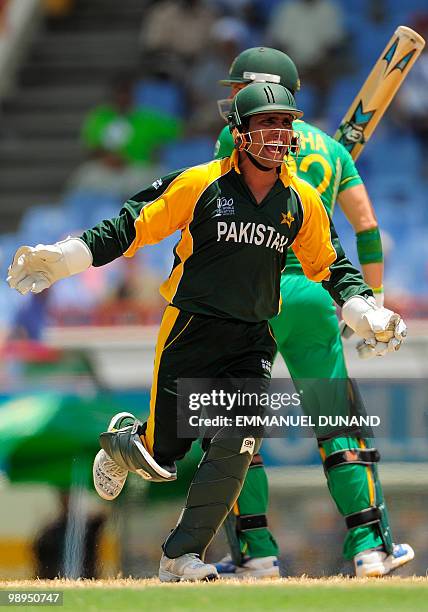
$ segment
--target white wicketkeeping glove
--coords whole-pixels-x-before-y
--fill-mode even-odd
[[[366,343],[366,341],[361,339],[362,340],[359,340],[355,347],[359,358],[364,360],[373,358],[377,356],[383,356],[381,355],[377,355],[377,354],[374,349],[371,345]]]
[[[399,349],[403,340],[407,334],[407,328],[404,322],[398,314],[388,309],[382,307],[378,307],[374,298],[365,298],[362,296],[354,296],[345,302],[342,308],[342,317],[346,324],[354,330],[356,334],[363,338],[366,346],[358,348],[361,357],[366,358],[372,355],[383,356],[388,352],[393,352]]]
[[[38,293],[49,287],[55,282],[63,278],[82,272],[92,265],[92,255],[87,245],[79,238],[68,237],[64,240],[51,245],[40,244],[34,247],[24,246],[20,247],[15,254],[11,265],[8,270],[7,281],[10,287],[15,289],[23,295],[29,292]]]

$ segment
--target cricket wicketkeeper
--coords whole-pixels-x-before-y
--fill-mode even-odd
[[[308,279],[321,283],[341,307],[344,321],[380,354],[398,349],[406,333],[406,326],[397,313],[376,306],[372,291],[346,257],[316,190],[289,170],[283,162],[284,156],[298,149],[299,138],[292,128],[293,120],[302,116],[291,93],[280,84],[255,83],[242,90],[234,99],[228,120],[236,148],[231,156],[169,174],[127,201],[117,217],[103,221],[77,238],[70,237],[53,245],[22,246],[16,253],[8,275],[9,285],[23,294],[42,291],[60,279],[81,272],[92,265],[101,266],[121,256],[131,257],[143,246],[156,243],[180,229],[181,238],[174,250],[175,258],[171,274],[159,289],[168,303],[161,323],[156,350],[149,419],[143,424],[131,416],[132,423],[123,427],[127,414],[116,415],[100,438],[102,448],[94,462],[95,489],[107,500],[118,496],[130,470],[151,481],[167,482],[176,478],[175,462],[189,450],[193,439],[177,437],[177,379],[182,378],[207,378],[270,379],[264,364],[271,362],[277,349],[268,322],[280,309],[280,280],[289,247],[293,249]],[[241,437],[231,437],[222,429],[205,444],[205,453],[198,467],[188,493],[186,504],[176,526],[164,542],[159,574],[161,581],[216,579],[216,567],[203,561],[205,551],[238,497],[251,459],[262,441],[244,431]]]

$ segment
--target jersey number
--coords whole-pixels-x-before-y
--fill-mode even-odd
[[[309,182],[317,189],[319,195],[323,194],[329,185],[332,177],[332,168],[325,158],[316,153],[312,153],[303,157],[299,167],[300,172],[308,173],[309,169],[312,164],[319,163],[323,170],[323,177],[318,186],[315,186],[313,180],[313,174]],[[288,163],[293,171],[297,173],[297,167],[296,160],[290,156]]]

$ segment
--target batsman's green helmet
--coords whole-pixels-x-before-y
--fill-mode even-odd
[[[255,114],[286,112],[291,114],[296,119],[303,116],[303,112],[297,109],[294,97],[290,91],[280,84],[270,83],[252,83],[239,91],[232,101],[232,105],[228,120],[229,126],[231,131],[236,127],[240,132],[244,120]]]
[[[257,47],[247,49],[240,53],[234,60],[231,65],[229,72],[229,77],[219,82],[224,85],[241,84],[256,82],[262,82],[277,83],[282,85],[292,92],[293,94],[300,89],[300,82],[298,72],[294,63],[288,55],[276,49],[265,47]]]

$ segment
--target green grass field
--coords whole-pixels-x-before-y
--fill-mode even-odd
[[[60,611],[79,611],[84,612],[141,610],[145,612],[173,612],[177,611],[224,612],[239,610],[267,612],[285,610],[313,612],[343,612],[347,610],[365,609],[379,612],[396,610],[418,612],[428,609],[428,578],[393,578],[365,580],[339,578],[328,579],[283,579],[270,582],[235,581],[200,584],[161,584],[156,580],[64,581],[17,581],[0,583],[0,590],[53,590],[62,591],[64,595],[64,606],[54,607]],[[44,606],[25,606],[26,610],[48,609]]]

